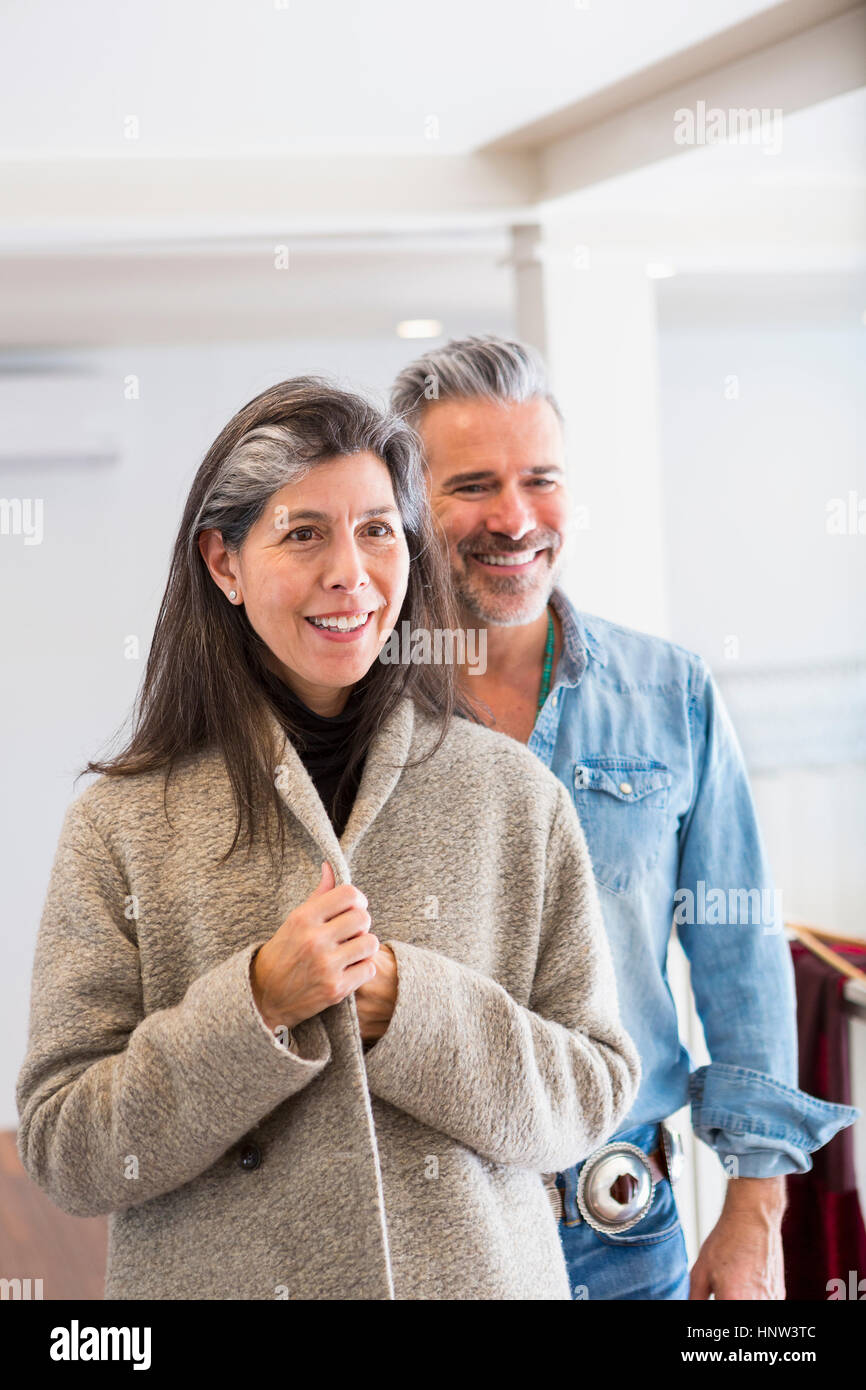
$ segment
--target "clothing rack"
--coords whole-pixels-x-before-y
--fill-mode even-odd
[[[838,943],[844,939],[820,929],[800,923],[785,922],[787,929],[808,949],[848,977],[866,986],[866,973],[852,964],[825,943],[834,942]],[[854,945],[866,947],[866,942],[853,938],[849,938]]]
[[[828,943],[833,942],[837,944],[849,940],[855,945],[866,949],[866,942],[858,938],[847,938],[836,936],[814,926],[792,922],[785,922],[786,928],[798,941],[814,954],[832,966],[866,993],[866,973],[847,960],[831,947]],[[846,987],[844,1002],[845,1013],[861,1020],[866,1020],[866,1003],[856,998],[851,998]]]

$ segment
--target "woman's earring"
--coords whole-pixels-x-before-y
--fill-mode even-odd
[[[237,591],[233,589],[229,592],[229,596],[230,600],[234,601],[237,597]]]

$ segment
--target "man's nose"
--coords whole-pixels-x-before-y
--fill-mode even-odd
[[[498,532],[514,539],[519,539],[535,528],[536,522],[533,508],[517,489],[505,489],[495,500],[485,517],[485,524],[489,532]]]

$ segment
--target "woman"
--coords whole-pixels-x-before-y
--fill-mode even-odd
[[[443,558],[430,525],[415,434],[356,396],[305,377],[269,389],[240,411],[212,445],[194,481],[180,527],[131,741],[66,812],[35,952],[29,1047],[19,1080],[19,1152],[28,1171],[61,1208],[78,1215],[111,1213],[106,1298],[309,1299],[570,1298],[557,1227],[541,1176],[577,1163],[618,1126],[635,1094],[640,1064],[618,1017],[613,974],[584,841],[565,788],[520,744],[460,717],[452,667],[378,661],[387,633],[407,619],[413,630],[451,627]]]

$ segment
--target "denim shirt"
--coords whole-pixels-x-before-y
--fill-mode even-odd
[[[570,790],[587,840],[615,965],[622,1020],[639,1050],[644,1073],[635,1104],[617,1135],[666,1118],[690,1101],[693,1131],[717,1152],[729,1176],[768,1177],[809,1170],[811,1154],[860,1115],[855,1108],[821,1101],[798,1089],[798,1058],[793,968],[738,741],[708,667],[700,657],[672,643],[576,611],[559,588],[550,597],[562,621],[564,645],[547,700],[539,714],[528,746]],[[681,1039],[665,965],[673,922],[690,965],[691,985],[712,1062],[696,1069]]]

